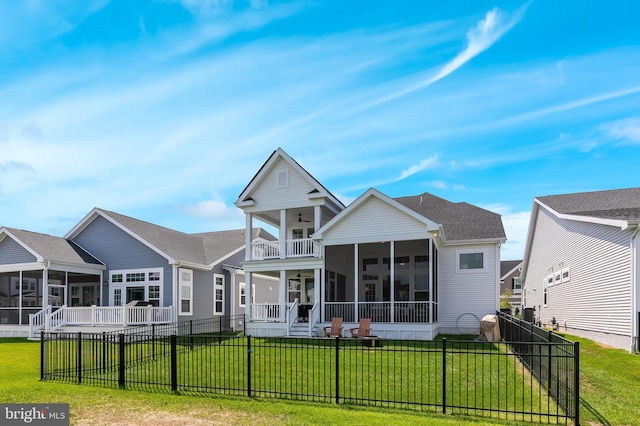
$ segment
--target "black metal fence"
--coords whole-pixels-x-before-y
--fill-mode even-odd
[[[575,424],[579,424],[579,342],[574,343],[551,331],[539,327],[531,323],[503,313],[498,313],[499,324],[503,340],[507,342],[511,349],[518,357],[520,361],[562,410],[575,420]]]
[[[576,385],[571,379],[554,385],[553,380],[562,380],[574,367],[576,348],[572,343],[530,342],[528,348],[539,357],[551,357],[554,372],[542,386],[521,356],[512,349],[513,343],[464,341],[409,341],[308,338],[258,338],[224,335],[128,335],[68,333],[42,334],[41,351],[41,379],[171,392],[189,392],[237,395],[416,409],[436,412],[486,416],[513,420],[569,424],[577,418],[576,410],[562,406],[551,392]],[[567,371],[560,374],[557,365],[564,365]],[[572,388],[566,390],[573,395],[577,390]]]
[[[221,334],[229,332],[241,332],[245,335],[244,314],[231,316],[219,316],[205,319],[189,320],[166,324],[158,324],[144,325],[108,332],[106,334],[146,335],[158,336],[183,335],[212,334]]]

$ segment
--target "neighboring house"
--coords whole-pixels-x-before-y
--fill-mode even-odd
[[[640,188],[625,189],[538,197],[534,199],[522,271],[524,307],[535,309],[535,318],[545,324],[549,324],[554,317],[562,330],[620,348],[633,349],[638,335],[639,308],[638,267],[640,263],[640,249],[638,240],[640,216]]]
[[[253,300],[247,299],[247,334],[260,336],[315,335],[335,317],[343,317],[345,331],[356,326],[360,318],[371,318],[372,333],[387,338],[432,339],[439,333],[456,333],[477,327],[482,316],[494,313],[499,306],[500,246],[506,239],[500,215],[465,203],[453,203],[427,193],[420,195],[393,199],[374,189],[368,190],[347,207],[282,150],[278,149],[268,159],[240,195],[235,204],[246,213],[246,235],[252,235],[255,219],[279,229],[277,241],[246,240],[247,249],[243,267],[245,284],[255,288]],[[254,276],[267,276],[279,281],[277,299],[255,282]]]
[[[4,228],[0,234],[0,322],[23,326],[29,323],[28,313],[34,314],[49,305],[73,308],[96,306],[122,306],[137,301],[163,310],[163,322],[203,319],[218,316],[238,314],[230,297],[232,292],[230,274],[223,265],[238,265],[245,258],[245,229],[195,234],[186,234],[96,207],[63,238]],[[262,229],[255,229],[252,236],[267,241],[274,238]],[[7,294],[21,281],[24,285],[21,295]],[[36,288],[33,302],[26,297],[32,286]]]
[[[500,266],[500,291],[501,299],[505,298],[505,292],[511,291],[511,295],[508,299],[513,312],[517,307],[520,311],[522,309],[521,292],[521,278],[520,278],[523,260],[510,260],[508,261],[501,261]]]

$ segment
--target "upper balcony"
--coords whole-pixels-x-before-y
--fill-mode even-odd
[[[259,239],[252,241],[251,246],[251,260],[260,260],[281,259],[307,257],[320,257],[320,245],[310,238],[303,238],[299,239],[289,239],[285,241],[285,252],[281,254],[280,241],[270,241]]]

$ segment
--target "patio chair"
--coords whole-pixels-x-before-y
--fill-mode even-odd
[[[343,323],[343,319],[340,317],[333,317],[332,319],[331,326],[324,326],[324,333],[325,337],[342,337]]]
[[[371,327],[371,318],[361,318],[359,322],[359,326],[356,328],[351,328],[350,330],[352,337],[357,338],[366,337],[370,335]]]

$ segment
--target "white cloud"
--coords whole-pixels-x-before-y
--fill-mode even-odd
[[[232,206],[227,206],[224,202],[215,200],[208,200],[184,206],[184,211],[189,215],[201,219],[221,221],[242,221],[244,218],[244,213],[234,205]]]
[[[406,169],[402,171],[400,177],[396,180],[402,180],[419,172],[426,169],[436,167],[438,163],[437,154],[432,156],[421,160],[419,164],[413,165]]]
[[[431,187],[441,189],[445,189],[448,187],[446,183],[445,182],[440,180],[438,180],[434,181],[426,182],[426,185]]]
[[[640,144],[640,119],[634,118],[632,119],[622,120],[617,122],[613,124],[609,132],[611,136],[621,139],[628,143],[636,144]]]

